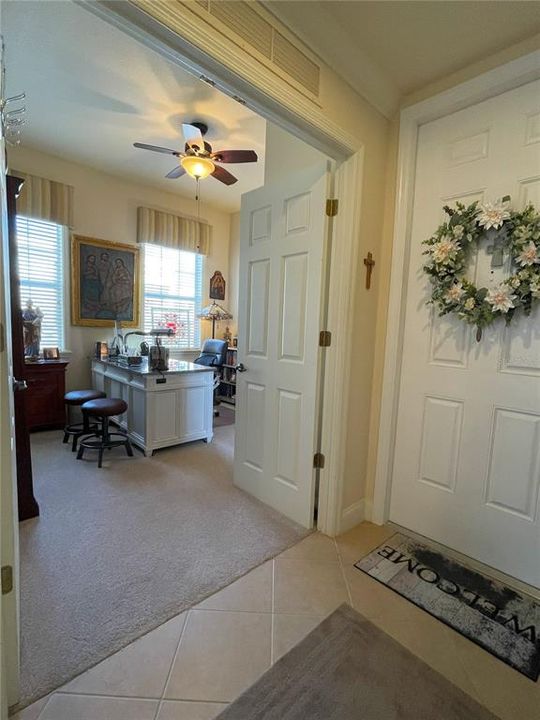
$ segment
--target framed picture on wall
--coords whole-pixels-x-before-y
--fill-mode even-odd
[[[103,327],[111,327],[115,320],[122,323],[122,327],[137,327],[139,323],[140,302],[139,259],[139,249],[136,245],[117,243],[73,234],[71,242],[71,265],[72,269],[71,292],[72,324],[77,325]]]
[[[210,299],[219,300],[225,300],[225,290],[226,284],[223,276],[221,272],[216,270],[210,279],[210,283],[209,294]]]

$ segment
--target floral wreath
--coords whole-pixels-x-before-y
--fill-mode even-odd
[[[475,202],[468,206],[457,201],[455,209],[445,206],[444,210],[449,217],[424,244],[428,247],[423,253],[429,257],[422,270],[429,276],[433,287],[428,304],[432,304],[438,309],[441,316],[450,313],[456,313],[461,319],[477,328],[476,339],[480,342],[483,328],[489,326],[499,317],[505,317],[508,325],[519,308],[528,316],[540,297],[540,215],[531,204],[520,212],[509,209],[510,196],[506,196],[500,202],[481,205]],[[513,274],[493,289],[478,288],[465,277],[471,251],[481,239],[488,239],[504,254],[509,255]]]

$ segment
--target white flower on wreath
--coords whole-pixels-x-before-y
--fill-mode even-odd
[[[534,298],[540,299],[540,278],[536,279],[534,279],[530,284],[530,289],[531,293]]]
[[[520,277],[513,277],[510,281],[510,285],[513,289],[517,289],[520,286],[521,282],[519,278]]]
[[[459,302],[464,293],[464,289],[463,288],[462,283],[458,282],[452,285],[445,293],[445,298],[447,302],[454,303]]]
[[[486,296],[486,301],[492,306],[494,311],[499,311],[506,314],[510,309],[515,307],[514,303],[516,296],[512,293],[512,289],[508,285],[500,284],[499,286],[493,289],[489,290]]]
[[[525,266],[530,266],[540,261],[538,250],[534,242],[530,241],[527,245],[523,247],[517,258],[520,265]]]
[[[452,230],[453,237],[458,240],[461,239],[464,233],[464,228],[463,226],[458,224],[453,227]]]
[[[475,298],[471,297],[466,300],[464,304],[464,308],[468,311],[472,311],[476,305]]]
[[[449,261],[455,258],[459,249],[459,246],[456,240],[444,237],[432,246],[431,250],[431,254],[434,261],[439,264],[445,264]]]
[[[504,221],[510,218],[510,214],[504,203],[500,202],[495,203],[486,203],[480,206],[480,211],[477,218],[478,224],[485,228],[487,230],[491,228],[498,229],[503,225]]]

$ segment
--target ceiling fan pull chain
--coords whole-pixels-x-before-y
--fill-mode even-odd
[[[198,230],[196,251],[199,252],[200,250],[200,178],[196,176],[196,190],[197,212]]]

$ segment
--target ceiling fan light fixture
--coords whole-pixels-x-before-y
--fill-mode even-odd
[[[213,173],[215,169],[215,166],[211,159],[205,157],[193,156],[186,156],[181,159],[180,163],[189,175],[195,179],[204,179]]]

